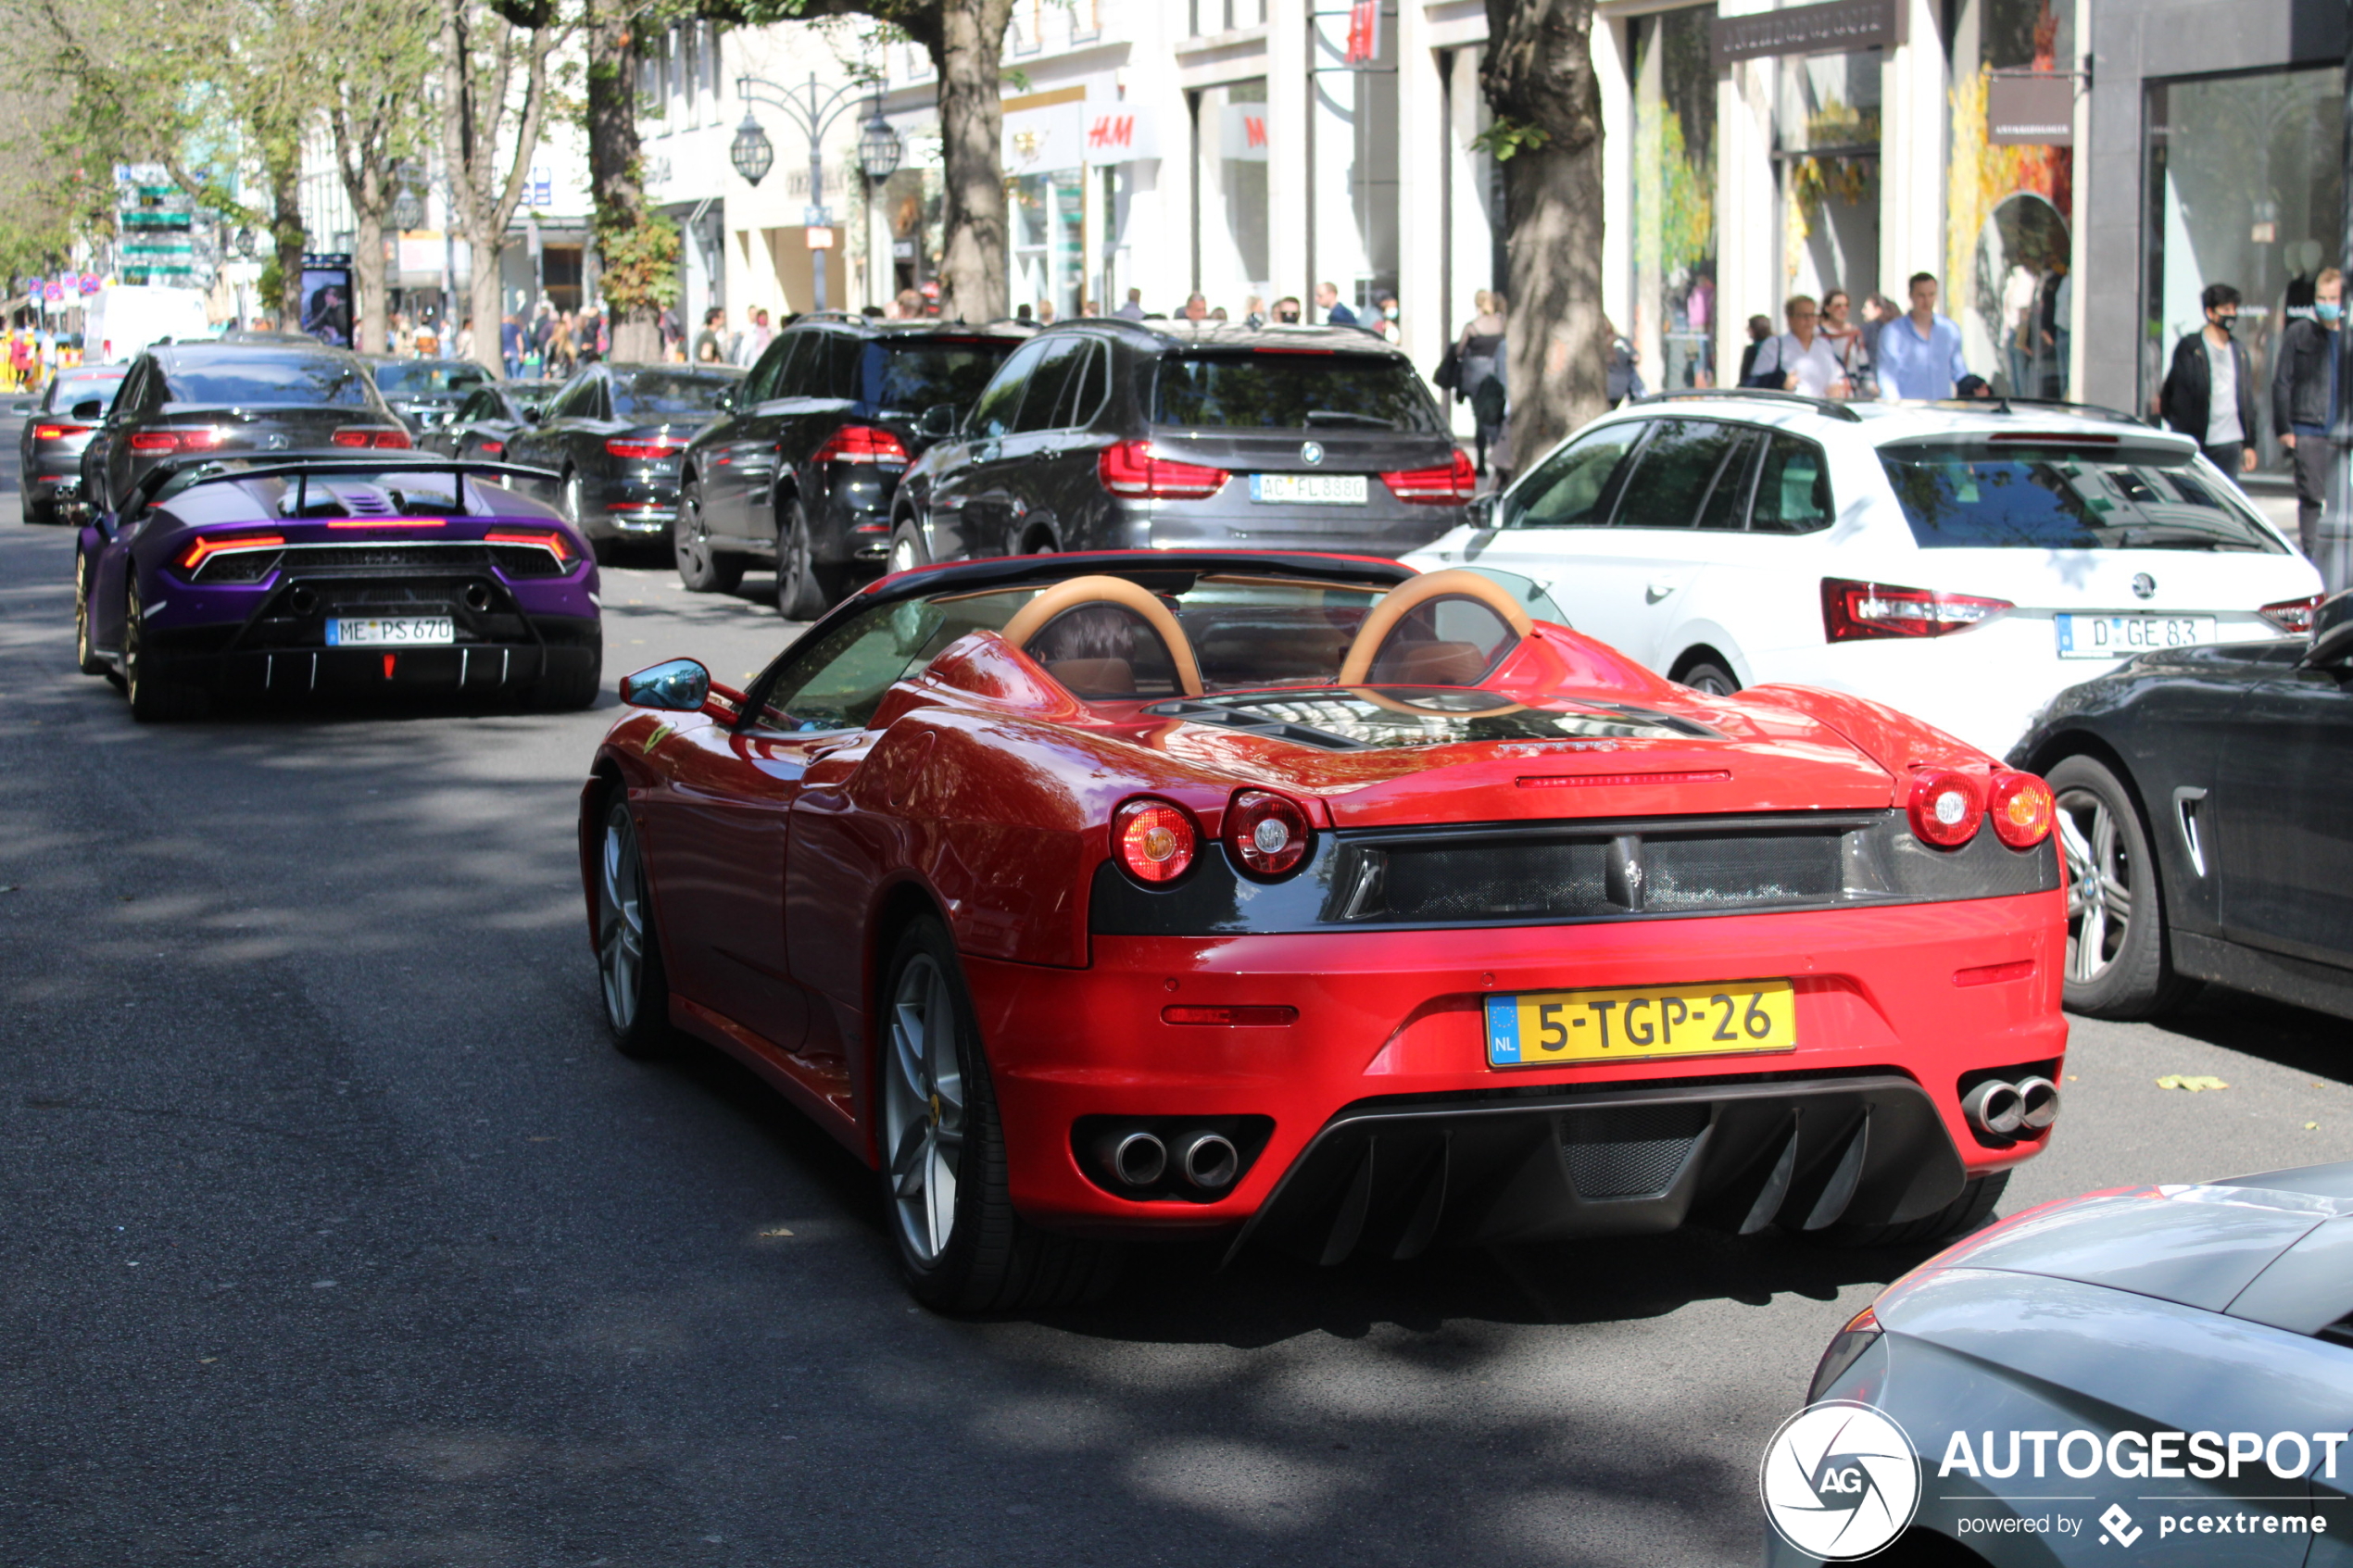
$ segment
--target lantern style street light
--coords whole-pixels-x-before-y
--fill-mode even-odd
[[[809,138],[810,194],[803,225],[809,228],[830,228],[833,215],[824,207],[822,149],[824,135],[855,99],[860,83],[848,82],[829,94],[823,94],[813,72],[804,88],[786,88],[761,78],[738,77],[738,95],[747,106],[747,116],[730,145],[730,160],[738,174],[755,187],[774,167],[774,146],[750,107],[756,101],[781,109]],[[822,312],[827,308],[827,279],[824,249],[812,247],[812,309]],[[862,132],[860,147],[862,169],[866,139]]]
[[[882,113],[880,96],[877,93],[872,114],[862,127],[858,144],[858,154],[862,169],[869,182],[879,183],[895,172],[902,160],[904,149],[900,137]]]

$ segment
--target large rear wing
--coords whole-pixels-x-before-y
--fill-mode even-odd
[[[195,454],[162,459],[141,479],[139,502],[157,500],[168,486],[175,495],[204,485],[293,476],[296,480],[294,516],[306,513],[308,481],[312,477],[449,474],[460,503],[467,476],[504,475],[551,487],[561,482],[559,473],[541,467],[476,459],[388,453],[366,458],[328,455],[289,457],[278,454],[250,459]]]

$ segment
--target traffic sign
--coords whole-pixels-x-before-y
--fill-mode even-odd
[[[804,207],[803,223],[806,228],[829,228],[835,220],[829,207],[821,204]]]
[[[49,280],[43,284],[42,296],[44,302],[53,304],[62,302],[65,291],[56,280]]]
[[[828,227],[809,226],[805,230],[807,247],[812,251],[834,248],[835,243],[835,231]]]

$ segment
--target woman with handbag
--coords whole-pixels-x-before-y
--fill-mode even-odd
[[[1477,470],[1483,476],[1488,472],[1488,453],[1502,439],[1501,394],[1504,383],[1504,351],[1507,302],[1502,294],[1480,289],[1475,295],[1477,313],[1465,326],[1439,370],[1442,379],[1453,367],[1453,380],[1441,379],[1438,384],[1452,391],[1454,400],[1472,402],[1476,422]],[[1482,400],[1479,395],[1482,386],[1491,380],[1496,383],[1496,393]],[[1495,414],[1491,422],[1484,414]]]

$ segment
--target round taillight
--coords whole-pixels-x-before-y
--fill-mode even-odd
[[[1908,815],[1914,834],[1923,842],[1948,849],[1967,843],[1975,835],[1984,813],[1984,800],[1979,781],[1973,775],[1955,771],[1931,770],[1917,775],[1908,802]]]
[[[2036,847],[2049,836],[2055,822],[2055,799],[2046,783],[2035,775],[2019,772],[2004,772],[1996,776],[1989,797],[1988,812],[1997,835],[2007,847],[2022,850]]]
[[[1147,885],[1165,884],[1185,874],[1197,856],[1200,834],[1189,815],[1183,809],[1164,801],[1139,798],[1121,807],[1113,821],[1114,854],[1126,872]]]
[[[1273,878],[1287,875],[1302,864],[1311,843],[1312,830],[1302,808],[1285,797],[1265,792],[1245,790],[1235,795],[1224,818],[1224,840],[1238,864],[1250,875]]]

